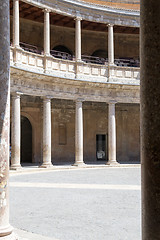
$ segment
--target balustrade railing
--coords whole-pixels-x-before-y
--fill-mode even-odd
[[[23,48],[15,48],[11,46],[10,52],[10,56],[11,66],[14,65],[18,67],[23,69],[30,70],[41,73],[46,73],[52,76],[65,78],[72,79],[99,82],[106,82],[128,84],[139,84],[140,78],[140,70],[138,67],[139,62],[135,60],[131,62],[131,59],[121,59],[115,60],[115,64],[116,63],[120,65],[113,65],[108,67],[107,59],[95,57],[91,58],[83,54],[82,61],[78,62],[74,61],[74,57],[72,55],[53,50],[51,53],[55,55],[48,56],[44,56],[41,50],[28,44],[22,46]]]
[[[55,50],[51,50],[50,52],[52,56],[60,59],[71,60],[73,60],[73,56],[72,55],[68,53]]]
[[[126,59],[118,58],[120,59],[115,59],[115,65],[125,67],[139,67],[140,66],[140,62],[139,59],[125,58]]]
[[[82,60],[87,63],[91,63],[104,65],[107,61],[108,63],[108,59],[103,58],[94,56],[82,55]]]
[[[26,51],[31,52],[38,54],[41,54],[43,51],[43,49],[39,47],[26,43],[24,43],[20,42],[20,47]]]
[[[120,59],[115,59],[114,64],[121,67],[140,67],[140,63],[139,59],[127,58],[118,58]],[[107,58],[103,58],[94,56],[82,55],[82,61],[88,63],[99,64],[104,65],[108,63],[108,59]],[[20,43],[20,47],[26,51],[38,54],[43,54],[43,48],[32,45],[27,43],[21,42]],[[74,61],[75,57],[72,55],[66,52],[63,52],[55,50],[51,50],[50,52],[53,57],[66,60]]]

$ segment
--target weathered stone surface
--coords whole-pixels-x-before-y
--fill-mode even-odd
[[[0,239],[4,236],[10,235],[11,237],[12,228],[9,224],[9,207],[8,184],[9,164],[9,136],[10,114],[10,92],[9,69],[10,66],[9,61],[9,40],[10,42],[9,35],[9,0],[5,0],[0,2],[0,23],[1,21],[0,28]]]
[[[160,126],[160,69],[159,65],[160,61],[160,30],[159,25],[160,3],[159,1],[149,0],[142,0],[141,3],[141,137],[141,147],[142,169],[142,240],[156,240],[160,239],[160,169],[160,149],[159,145],[160,141],[160,136],[159,132]]]

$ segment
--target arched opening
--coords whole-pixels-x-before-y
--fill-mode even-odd
[[[107,51],[103,50],[99,49],[101,50],[97,50],[94,52],[93,53],[91,56],[82,55],[82,57],[83,61],[92,63],[101,64],[105,64],[106,60],[106,59],[108,55]]]
[[[99,49],[95,51],[92,53],[92,56],[106,59],[107,57],[108,59],[108,52],[105,50]]]
[[[72,53],[66,46],[60,45],[56,46],[51,50],[51,55],[57,58],[64,59],[72,60],[73,53],[72,55]]]
[[[32,163],[32,126],[30,122],[27,117],[21,116],[21,162],[24,163]]]

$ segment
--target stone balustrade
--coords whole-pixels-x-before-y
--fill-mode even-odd
[[[24,50],[20,48],[16,48],[10,47],[10,60],[11,66],[15,66],[25,70],[29,70],[42,73],[44,72],[44,56],[42,55],[37,54],[25,51]]]
[[[136,67],[125,67],[113,65],[109,66],[107,64],[105,65],[89,63],[86,63],[82,61],[75,61],[67,60],[56,58],[52,56],[46,56],[26,51],[21,48],[16,48],[10,47],[10,60],[11,66],[15,66],[15,67],[29,71],[32,71],[36,73],[40,73],[50,75],[56,77],[70,79],[77,81],[85,81],[101,83],[113,83],[122,84],[135,85],[139,85],[140,79],[140,69]]]
[[[110,66],[109,69],[109,82],[112,83],[119,83],[124,84],[139,85],[140,83],[140,68],[134,67],[130,67],[114,66]]]

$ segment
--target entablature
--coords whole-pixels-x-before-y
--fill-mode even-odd
[[[37,96],[52,96],[53,98],[70,100],[74,100],[78,98],[82,98],[86,101],[103,102],[108,102],[115,99],[119,103],[139,103],[140,99],[139,92],[139,85],[129,85],[109,83],[98,82],[94,82],[78,81],[71,79],[66,79],[59,77],[54,77],[50,75],[37,73],[26,70],[23,70],[16,67],[11,67],[11,92],[19,91],[24,93],[22,94]]]
[[[126,26],[135,27],[139,27],[140,25],[140,12],[136,10],[122,9],[121,9],[99,5],[92,4],[90,3],[77,1],[67,0],[54,0],[56,1],[48,0],[23,0],[21,1],[30,4],[39,8],[44,9],[48,8],[51,12],[54,12],[58,14],[63,15],[74,18],[76,17],[80,17],[84,20],[92,22],[105,23],[105,24],[110,23],[115,25]]]

